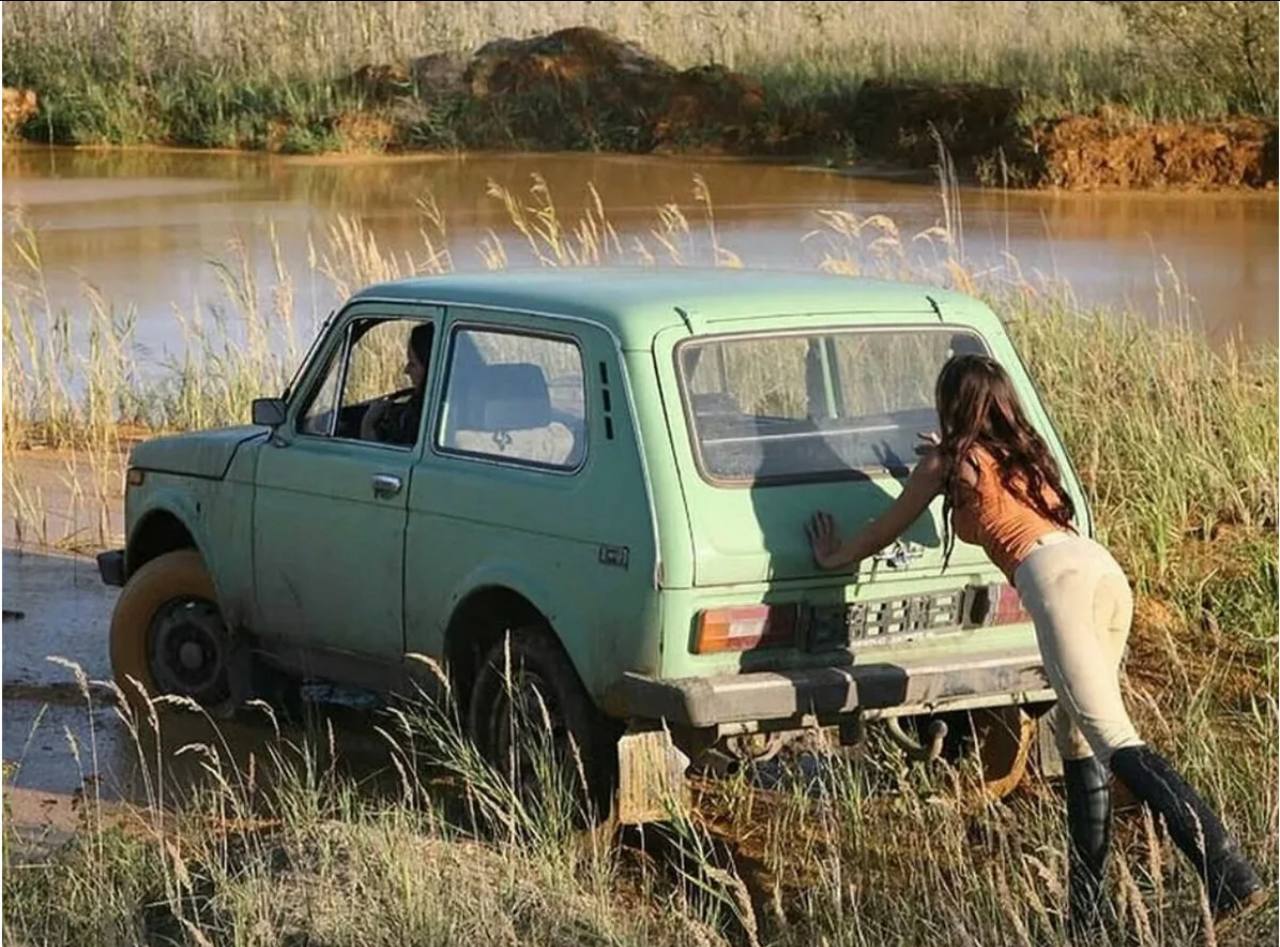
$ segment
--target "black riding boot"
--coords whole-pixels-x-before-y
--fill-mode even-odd
[[[1215,917],[1225,917],[1241,906],[1251,906],[1258,901],[1263,887],[1262,881],[1216,814],[1165,759],[1146,745],[1121,749],[1110,758],[1112,771],[1136,797],[1163,819],[1174,842],[1191,861],[1204,882]]]
[[[1098,929],[1102,919],[1104,869],[1110,841],[1111,807],[1110,776],[1105,767],[1093,756],[1084,759],[1064,761],[1064,767],[1069,839],[1069,904],[1068,927],[1073,934],[1081,934]]]

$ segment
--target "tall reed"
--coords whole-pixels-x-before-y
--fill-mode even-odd
[[[174,701],[138,708],[116,699],[115,713],[146,775],[133,809],[89,793],[82,826],[66,847],[35,851],[5,820],[4,934],[23,943],[339,944],[472,943],[1033,945],[1062,943],[1065,863],[1060,801],[1038,784],[1009,802],[992,806],[974,795],[972,765],[929,769],[909,766],[877,737],[852,764],[817,732],[805,766],[779,765],[766,791],[744,777],[701,785],[693,808],[672,801],[671,819],[621,847],[582,846],[567,826],[568,799],[528,808],[462,735],[453,708],[429,704],[342,728],[285,726],[263,705],[251,763],[236,738],[214,726],[175,745]],[[985,280],[963,267],[958,237],[945,222],[928,235],[941,249],[935,266],[912,273],[894,222],[827,211],[814,222],[829,272],[918,277],[984,294],[1009,322],[1082,474],[1104,536],[1138,580],[1144,602],[1161,602],[1170,616],[1158,629],[1141,619],[1134,640],[1165,648],[1160,675],[1132,677],[1130,698],[1147,737],[1170,750],[1228,816],[1268,874],[1276,871],[1275,526],[1275,352],[1211,348],[1185,328],[1157,328],[1121,314],[1082,311],[1062,288]],[[15,485],[36,444],[118,464],[128,434],[242,421],[250,396],[279,388],[313,328],[292,319],[292,287],[300,276],[278,267],[274,293],[256,285],[240,248],[221,267],[230,315],[221,323],[189,309],[177,324],[186,353],[163,365],[147,364],[132,342],[132,316],[86,289],[81,307],[65,312],[48,304],[38,238],[18,226],[10,239],[26,270],[5,289],[4,439],[7,507],[39,520],[38,484]],[[628,247],[618,240],[603,199],[590,187],[576,212],[537,184],[527,195],[489,188],[544,265],[738,263],[714,234],[714,208],[704,186],[695,184],[690,204],[657,208],[651,232]],[[1195,877],[1147,825],[1125,818],[1117,834],[1114,943],[1208,944]],[[433,201],[426,200],[419,253],[393,259],[354,221],[338,221],[315,247],[310,266],[342,292],[383,278],[452,268],[446,222]],[[1218,944],[1257,944],[1276,921],[1275,903]],[[94,770],[92,730],[68,747],[89,773]],[[78,676],[88,713],[103,692]],[[86,503],[103,501],[93,473],[80,491]],[[486,260],[502,266],[504,245],[490,236]],[[370,733],[382,752],[368,764]]]

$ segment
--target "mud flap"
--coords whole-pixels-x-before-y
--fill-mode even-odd
[[[1064,774],[1063,761],[1058,749],[1052,725],[1053,711],[1042,714],[1038,717],[1034,750],[1036,766],[1039,773],[1045,779],[1060,779]]]
[[[618,742],[619,773],[617,807],[618,823],[625,825],[634,825],[665,820],[670,817],[672,809],[689,805],[690,795],[686,772],[691,760],[673,743],[668,729],[643,729],[629,727]]]
[[[986,796],[993,800],[1004,798],[1018,786],[1024,777],[1035,739],[1037,724],[1023,709],[1015,705],[985,709],[974,712],[973,719]]]

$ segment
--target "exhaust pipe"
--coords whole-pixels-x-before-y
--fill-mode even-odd
[[[711,747],[700,754],[693,766],[708,775],[718,778],[735,777],[742,769],[742,761],[735,757],[715,747]]]
[[[927,742],[923,744],[919,742],[904,731],[899,718],[893,717],[885,721],[889,735],[893,740],[906,754],[910,760],[924,762],[932,762],[940,757],[945,739],[948,733],[948,727],[943,720],[935,720],[929,725]]]

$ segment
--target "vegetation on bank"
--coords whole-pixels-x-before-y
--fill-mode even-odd
[[[335,150],[528,148],[633,151],[711,146],[743,154],[821,154],[833,161],[867,158],[911,164],[911,154],[858,133],[856,123],[880,125],[895,114],[859,97],[868,82],[937,90],[915,124],[899,134],[922,140],[926,160],[933,154],[924,123],[936,124],[957,156],[964,153],[968,125],[990,126],[968,173],[1001,159],[1029,183],[1040,183],[1029,133],[1039,123],[1110,107],[1113,118],[1095,137],[1140,123],[1276,117],[1276,8],[1259,3],[882,3],[529,3],[291,2],[241,3],[15,2],[4,9],[4,84],[37,92],[37,110],[20,128],[25,138],[52,143],[154,143],[306,153]],[[527,37],[581,24],[639,44],[627,50],[672,81],[657,91],[637,88],[630,69],[589,50],[570,49],[565,63],[556,41],[537,51],[536,71],[505,83],[490,61],[512,51],[495,37]],[[650,123],[651,114],[672,112],[671,122]]]
[[[214,735],[182,754],[206,772],[201,786],[162,824],[146,806],[120,821],[86,795],[80,830],[69,843],[46,851],[11,833],[4,847],[4,934],[26,944],[107,943],[390,945],[404,943],[899,945],[942,943],[1027,946],[1062,942],[1065,860],[1061,799],[1040,784],[997,806],[977,803],[967,770],[911,770],[891,755],[873,753],[855,768],[834,762],[816,783],[795,777],[770,793],[732,779],[621,848],[585,845],[567,830],[562,810],[525,811],[461,741],[448,713],[426,709],[405,724],[389,718],[382,781],[349,762],[341,733],[288,730],[247,776]],[[1170,752],[1224,812],[1268,877],[1276,874],[1276,499],[1275,350],[1211,348],[1189,329],[1156,327],[1124,314],[1082,311],[1065,286],[989,283],[965,268],[959,234],[940,227],[929,238],[951,250],[933,271],[913,271],[892,221],[821,213],[828,272],[934,280],[984,296],[1006,317],[1087,486],[1100,528],[1141,591],[1130,668],[1130,700],[1145,734]],[[106,499],[121,476],[121,445],[133,434],[244,421],[251,398],[280,388],[315,327],[292,322],[292,286],[306,277],[330,281],[340,295],[375,280],[450,268],[445,222],[428,197],[417,261],[389,258],[351,221],[338,221],[317,248],[313,274],[278,270],[273,286],[255,286],[247,260],[223,262],[229,316],[221,321],[181,309],[182,353],[161,365],[146,361],[132,344],[129,313],[87,291],[80,311],[49,311],[37,237],[18,227],[6,247],[24,271],[7,280],[3,306],[6,515],[39,518],[20,460],[36,444],[86,456],[83,495]],[[734,266],[742,262],[715,237],[712,197],[699,185],[693,206],[659,209],[649,242],[623,248],[608,240],[607,204],[590,191],[579,212],[566,212],[543,187],[522,195],[491,188],[545,265],[681,265],[694,255]],[[1204,927],[1194,876],[1149,823],[1122,817],[1110,882],[1116,908],[1111,943],[1254,945],[1276,926],[1276,904],[1216,942]],[[177,746],[156,753],[150,731],[166,713],[130,722],[141,756],[171,769]],[[492,240],[483,248],[490,265],[503,266],[503,248]]]

